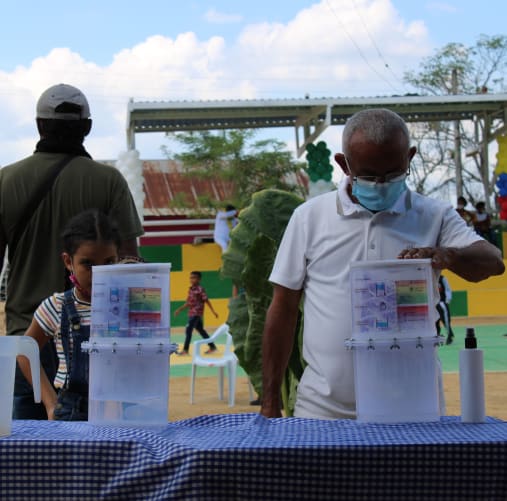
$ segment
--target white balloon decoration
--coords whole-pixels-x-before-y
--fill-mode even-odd
[[[309,183],[309,193],[308,198],[312,198],[319,195],[332,191],[336,189],[336,185],[330,181],[326,181],[322,179],[319,179],[315,182],[311,181]]]
[[[143,171],[139,153],[137,150],[129,150],[120,153],[116,163],[116,167],[122,174],[126,180],[133,197],[138,213],[140,219],[143,221],[143,211],[145,194],[143,188]]]

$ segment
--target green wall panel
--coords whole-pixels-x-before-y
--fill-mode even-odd
[[[453,291],[450,306],[451,316],[468,316],[468,302],[467,291]]]
[[[185,303],[185,301],[171,301],[170,305],[171,315],[171,327],[182,327],[186,326],[188,317],[188,310],[184,310],[180,312],[178,316],[174,317],[174,311]]]
[[[176,246],[165,246],[162,245],[158,246],[140,246],[140,255],[149,262],[167,263],[171,263],[171,271],[182,271],[182,249],[180,245]]]
[[[232,295],[232,281],[229,279],[223,279],[220,275],[220,271],[203,271],[202,276],[201,285],[205,288],[209,298],[211,299],[216,298],[230,298]]]

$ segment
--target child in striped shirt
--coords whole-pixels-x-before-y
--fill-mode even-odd
[[[88,354],[81,351],[81,344],[89,339],[90,327],[91,303],[92,266],[118,263],[121,240],[116,224],[96,208],[79,214],[70,220],[63,233],[63,249],[62,258],[74,287],[62,293],[56,293],[44,300],[35,312],[33,320],[25,335],[33,337],[38,343],[41,350],[51,337],[56,341],[57,350],[60,360],[60,366],[55,383],[62,386],[58,393],[42,369],[41,372],[41,396],[49,419],[62,420],[87,420],[88,412]],[[19,357],[18,362],[25,377],[31,383],[30,369],[25,357]]]

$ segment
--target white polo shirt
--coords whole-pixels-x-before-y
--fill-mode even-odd
[[[290,220],[279,248],[270,278],[271,282],[295,290],[304,289],[304,324],[303,355],[308,365],[299,384],[295,412],[295,416],[327,419],[355,417],[355,404],[352,355],[344,346],[344,341],[351,336],[351,305],[349,285],[349,262],[361,260],[395,259],[402,250],[408,247],[464,247],[482,239],[470,229],[452,206],[407,190],[400,197],[392,208],[375,214],[352,201],[346,192],[347,178],[340,183],[338,190],[310,199],[295,210]]]

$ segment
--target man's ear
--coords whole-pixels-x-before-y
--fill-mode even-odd
[[[41,121],[39,118],[36,118],[36,123],[38,132],[41,138],[43,138],[42,122]]]
[[[67,252],[63,252],[61,255],[62,259],[67,270],[71,273],[73,272],[72,258],[71,257]]]
[[[334,157],[335,160],[339,165],[344,173],[348,176],[350,175],[350,171],[347,163],[345,159],[345,155],[342,153],[336,153]]]
[[[90,119],[83,119],[84,123],[85,121],[84,132],[83,130],[85,138],[90,132],[92,127],[92,120]]]

